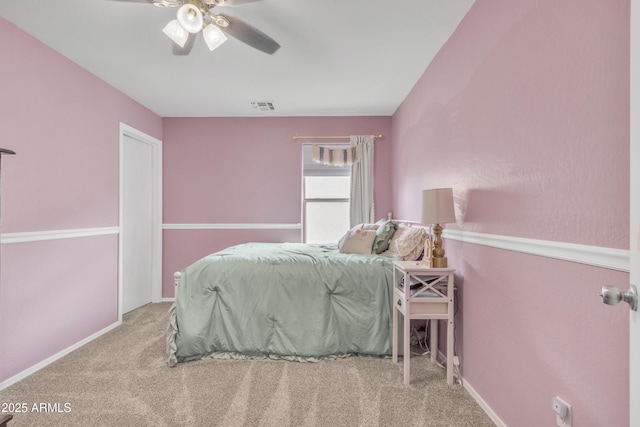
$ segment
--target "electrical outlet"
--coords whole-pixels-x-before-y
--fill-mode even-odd
[[[453,360],[453,364],[456,366],[459,366],[460,365],[460,361],[458,356],[454,356]]]
[[[571,427],[572,418],[572,414],[571,405],[570,405],[559,397],[556,396],[551,399],[552,409],[556,415],[556,420],[557,426],[562,427]]]

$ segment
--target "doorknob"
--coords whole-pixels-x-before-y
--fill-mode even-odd
[[[630,285],[630,289],[626,292],[621,292],[617,287],[611,286],[603,286],[600,294],[603,303],[610,305],[614,305],[619,303],[620,301],[624,301],[628,303],[632,311],[637,311],[638,307],[638,294],[637,289],[635,285]]]

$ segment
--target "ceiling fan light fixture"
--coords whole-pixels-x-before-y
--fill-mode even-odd
[[[215,23],[217,25],[220,27],[225,28],[229,26],[229,21],[224,17],[220,15],[209,14],[210,17]]]
[[[183,48],[188,38],[189,34],[181,25],[177,20],[173,20],[164,27],[162,31],[175,43],[179,46]]]
[[[212,51],[224,43],[227,39],[226,35],[214,24],[208,24],[203,30],[203,37],[210,51]]]
[[[196,33],[202,30],[204,20],[201,12],[195,5],[191,4],[185,4],[179,8],[177,14],[177,19],[181,26],[187,31],[191,33]]]

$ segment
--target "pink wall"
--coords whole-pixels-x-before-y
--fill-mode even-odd
[[[2,160],[2,233],[10,233],[118,226],[118,163],[119,123],[123,122],[157,138],[162,138],[162,123],[159,117],[0,17],[0,36],[2,99],[0,106],[0,146],[17,152],[16,156],[4,156]],[[102,236],[1,245],[0,300],[0,360],[0,383],[117,321],[117,234]]]
[[[391,208],[391,117],[273,117],[266,118],[163,118],[164,224],[197,224],[246,223],[293,224],[301,222],[301,142],[292,140],[292,135],[322,135],[381,134],[385,137],[375,143],[375,207],[377,217],[385,217]],[[200,258],[230,245],[250,241],[300,241],[301,231],[286,229],[282,230],[165,230],[163,237],[163,297],[173,297],[173,274]]]
[[[121,121],[164,141],[164,223],[296,223],[300,221],[300,144],[290,140],[293,134],[383,133],[386,138],[376,144],[376,208],[380,218],[393,206],[397,217],[418,219],[420,189],[451,185],[455,190],[461,230],[620,248],[628,246],[628,95],[629,1],[479,0],[393,117],[162,119],[0,18],[2,102],[0,106],[1,147],[14,149],[19,155],[3,158],[2,232],[16,232],[116,226],[118,221],[118,125]],[[463,377],[509,426],[555,425],[549,399],[558,393],[574,406],[574,426],[628,425],[628,315],[624,307],[604,307],[596,296],[600,285],[628,283],[626,273],[447,240],[446,250],[458,274],[459,299],[457,352],[461,356]],[[117,235],[83,238],[2,245],[0,281],[0,343],[0,377],[1,382],[117,321]],[[172,297],[171,274],[205,254],[239,242],[296,240],[298,230],[164,230],[164,297]]]
[[[420,218],[419,190],[441,186],[454,188],[458,218],[456,228],[475,232],[626,249],[629,241],[629,0],[512,1],[478,0],[393,117],[393,180],[394,208],[399,217]],[[458,314],[457,351],[461,358],[463,377],[508,426],[555,425],[549,399],[558,394],[574,406],[574,426],[628,425],[628,310],[624,307],[605,307],[596,296],[604,283],[625,287],[629,279],[626,273],[449,240],[445,244],[450,263],[457,268],[460,306]]]

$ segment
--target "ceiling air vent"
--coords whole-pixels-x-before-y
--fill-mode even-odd
[[[274,111],[275,109],[273,102],[269,101],[253,101],[252,100],[251,105],[255,110],[260,111]]]

